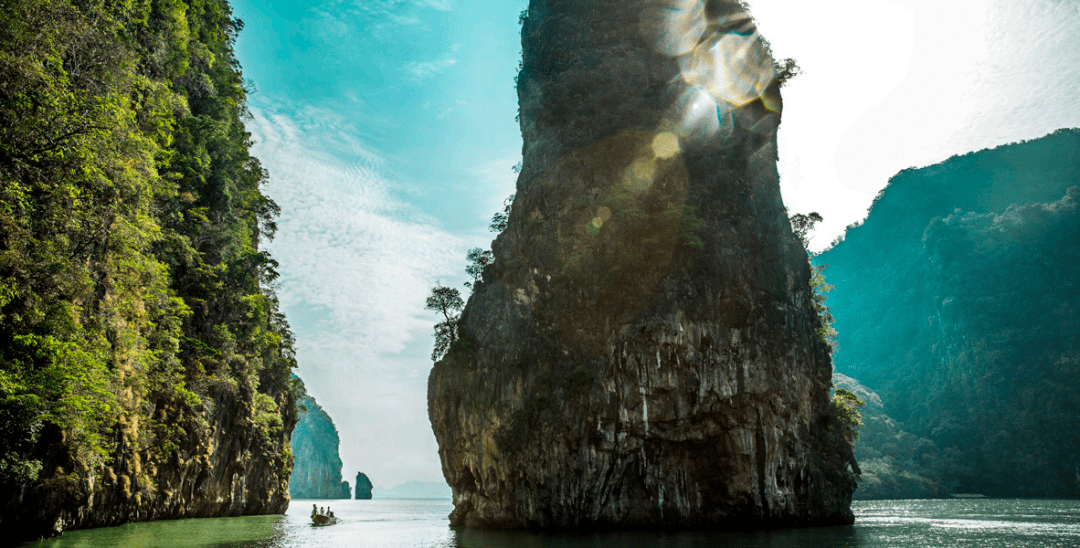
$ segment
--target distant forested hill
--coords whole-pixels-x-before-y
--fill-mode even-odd
[[[844,240],[813,259],[816,265],[826,265],[825,278],[836,287],[826,301],[835,316],[839,347],[834,356],[836,371],[854,378],[879,395],[885,410],[920,448],[917,469],[949,492],[974,492],[1003,496],[1059,496],[1080,494],[1080,439],[1074,432],[1080,417],[1080,347],[1080,211],[1080,130],[1061,130],[1044,138],[964,155],[927,168],[906,170],[895,176],[876,200],[864,225],[849,228]]]
[[[297,418],[289,376],[294,361],[288,327],[268,286],[276,276],[274,261],[258,244],[274,230],[275,204],[259,191],[266,173],[249,153],[244,85],[232,47],[241,26],[224,0],[10,0],[0,3],[0,522],[7,538],[55,533],[65,528],[118,524],[130,520],[278,512],[285,510],[291,457],[287,438]]]

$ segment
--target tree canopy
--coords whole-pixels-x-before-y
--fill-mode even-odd
[[[234,18],[226,0],[127,0],[123,1],[11,0],[0,5],[0,497],[58,472],[48,456],[58,443],[85,474],[98,474],[111,462],[141,460],[141,476],[132,479],[134,489],[150,489],[155,481],[148,472],[189,442],[188,435],[207,427],[207,406],[224,397],[244,402],[254,426],[267,431],[267,451],[287,452],[285,426],[296,417],[287,377],[294,364],[292,336],[272,290],[277,264],[258,244],[274,232],[275,204],[259,190],[267,174],[249,152],[250,138],[244,127],[246,93],[232,47],[243,22]]]

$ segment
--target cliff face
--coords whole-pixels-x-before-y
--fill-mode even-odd
[[[373,496],[372,492],[373,486],[370,480],[365,474],[358,472],[355,481],[355,500],[370,500]]]
[[[72,529],[114,526],[133,521],[284,513],[289,504],[288,481],[292,459],[287,450],[289,432],[295,423],[291,398],[282,404],[290,407],[274,428],[260,429],[259,420],[266,420],[267,409],[257,409],[259,393],[249,384],[234,392],[219,393],[202,401],[197,409],[183,411],[200,413],[183,419],[184,437],[163,457],[163,448],[128,432],[121,434],[112,462],[94,470],[74,458],[70,436],[48,425],[39,443],[39,453],[45,467],[38,480],[5,490],[2,524],[16,540],[50,536]],[[134,422],[142,418],[134,412],[121,419]],[[272,390],[282,399],[288,394],[282,386]],[[159,410],[164,402],[154,401]]]
[[[348,482],[342,480],[342,464],[339,454],[339,436],[331,417],[308,395],[299,402],[306,410],[299,413],[299,419],[290,441],[295,464],[289,483],[290,497],[306,499],[350,499],[350,492]]]
[[[484,272],[459,321],[460,336],[429,378],[429,414],[439,444],[444,473],[455,494],[451,525],[487,527],[748,527],[852,522],[849,505],[855,485],[850,446],[836,436],[828,402],[831,371],[828,347],[817,335],[806,254],[792,233],[780,198],[775,160],[780,101],[773,64],[748,15],[736,3],[532,0],[522,29],[524,60],[518,83],[525,157],[508,226],[493,245],[496,262]]]
[[[835,288],[828,297],[838,332],[837,370],[853,377],[880,395],[885,410],[908,435],[890,438],[863,438],[859,443],[878,456],[908,454],[906,468],[918,471],[945,492],[973,492],[996,496],[1075,496],[1080,490],[1076,475],[1080,446],[1075,436],[1063,435],[1080,417],[1075,396],[1079,357],[1076,344],[1079,279],[1075,266],[1080,259],[1077,182],[1080,178],[1080,130],[1063,130],[1039,139],[966,154],[926,168],[907,170],[895,176],[877,199],[864,225],[849,229],[843,242],[813,259],[827,266],[826,277]]]
[[[292,336],[269,285],[277,276],[274,260],[259,246],[274,230],[275,203],[260,192],[267,173],[247,151],[251,141],[244,127],[246,93],[232,46],[243,23],[233,18],[227,0],[97,2],[10,0],[0,6],[0,359],[0,520],[5,542],[58,534],[65,529],[102,526],[140,520],[285,512],[288,502],[287,483],[292,460],[287,441],[296,420]]]

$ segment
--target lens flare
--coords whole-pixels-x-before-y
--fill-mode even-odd
[[[597,213],[586,226],[585,229],[586,234],[592,236],[596,236],[606,221],[612,218],[612,211],[606,206],[603,206],[598,209]]]
[[[679,58],[684,80],[688,83],[703,88],[716,98],[740,107],[761,97],[775,76],[771,58],[755,33],[749,37],[736,33],[715,37],[690,53]]]
[[[683,79],[688,84],[702,88],[714,97],[717,102],[735,106],[743,106],[760,98],[767,99],[766,90],[776,78],[774,63],[749,14],[733,1],[707,7],[705,0],[660,0],[655,2],[646,20],[656,50],[678,59]],[[776,102],[766,100],[766,107],[773,111],[780,107]]]
[[[638,193],[643,192],[649,188],[652,184],[656,174],[656,159],[653,157],[640,157],[632,162],[627,171],[625,181],[626,187]]]
[[[672,157],[680,152],[679,139],[675,134],[666,131],[658,134],[653,138],[651,145],[652,150],[655,156],[662,159],[667,159]]]
[[[696,47],[701,38],[705,34],[707,26],[704,11],[704,2],[697,0],[670,0],[656,2],[651,11],[648,23],[649,27],[653,32],[656,49],[661,52],[673,57],[686,54]]]

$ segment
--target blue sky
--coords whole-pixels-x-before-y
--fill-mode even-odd
[[[267,246],[281,263],[280,297],[297,336],[301,378],[339,426],[345,480],[364,470],[378,488],[411,480],[440,481],[441,471],[426,411],[426,388],[434,313],[423,310],[424,299],[435,282],[461,287],[467,248],[489,246],[488,220],[512,191],[521,148],[514,83],[520,49],[518,17],[528,0],[237,0],[232,7],[247,25],[236,47],[246,77],[257,90],[249,99],[254,151],[271,174],[266,191],[282,208],[277,238]],[[796,57],[805,72],[784,88],[785,110],[780,132],[781,189],[790,212],[820,211],[826,219],[810,244],[820,250],[851,223],[862,219],[873,197],[899,169],[930,164],[961,153],[1043,135],[1058,128],[1080,126],[1080,3],[1073,0],[818,0],[750,0],[751,10],[778,57]]]
[[[467,248],[490,245],[487,221],[512,191],[521,148],[514,81],[520,51],[517,20],[526,2],[401,1],[397,0],[327,1],[241,0],[233,3],[235,13],[246,22],[236,49],[245,73],[256,89],[249,102],[255,153],[272,175],[265,191],[282,206],[278,236],[268,246],[281,263],[280,297],[298,339],[299,373],[311,392],[333,417],[341,434],[345,477],[351,481],[357,470],[369,474],[376,486],[389,487],[408,480],[437,481],[441,478],[436,445],[426,415],[426,383],[434,318],[422,305],[433,284],[462,285]]]

